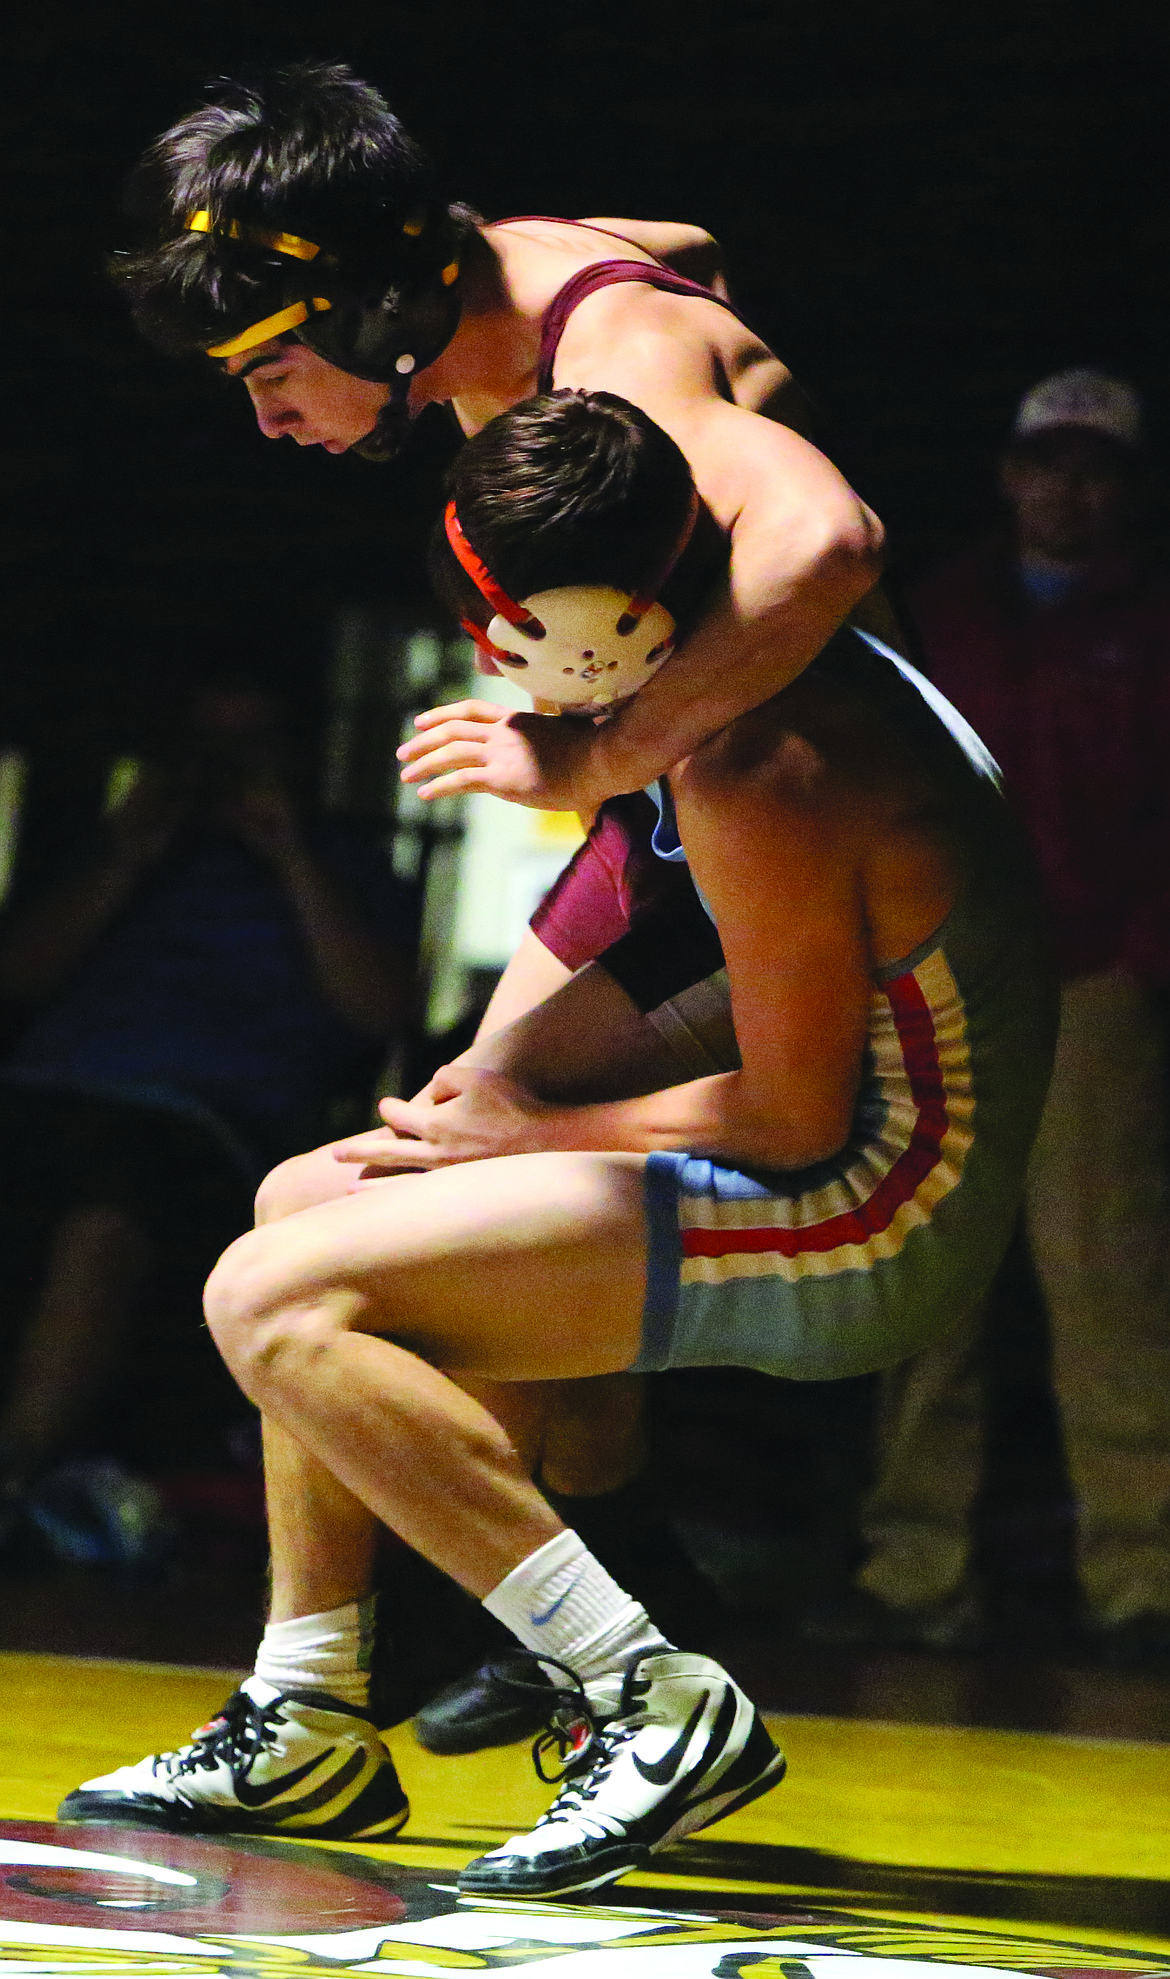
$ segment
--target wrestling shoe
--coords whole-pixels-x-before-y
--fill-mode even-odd
[[[206,1833],[225,1831],[337,1839],[386,1840],[401,1828],[410,1812],[390,1757],[370,1717],[326,1693],[305,1688],[281,1693],[253,1674],[229,1699],[221,1712],[178,1751],[159,1754],[86,1782],[64,1799],[57,1813],[60,1820],[118,1822]]]
[[[697,1654],[666,1650],[634,1658],[625,1672],[582,1683],[568,1670],[571,1688],[558,1686],[550,1730],[532,1749],[539,1776],[563,1781],[556,1799],[529,1834],[517,1836],[469,1864],[458,1878],[460,1893],[499,1896],[552,1896],[594,1889],[643,1864],[652,1853],[732,1812],[780,1782],[787,1765],[750,1701],[717,1663]],[[565,1763],[559,1776],[544,1772],[543,1757],[555,1745]],[[543,1667],[565,1669],[542,1656]]]
[[[411,1724],[416,1740],[429,1752],[444,1756],[461,1755],[514,1743],[539,1733],[547,1724],[554,1701],[548,1680],[526,1684],[521,1692],[491,1662],[472,1670],[439,1691],[415,1715]]]

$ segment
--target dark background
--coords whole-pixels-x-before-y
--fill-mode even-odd
[[[1167,398],[1166,5],[998,6],[986,0],[891,0],[868,6],[809,0],[685,8],[643,0],[550,6],[339,0],[196,9],[28,6],[7,32],[4,299],[8,505],[7,654],[0,681],[0,748],[15,739],[57,767],[44,789],[56,813],[83,803],[110,758],[158,728],[194,667],[244,654],[297,682],[319,673],[329,618],[339,601],[391,593],[421,598],[418,551],[435,500],[446,429],[422,430],[408,462],[382,470],[259,439],[242,392],[140,347],[102,281],[102,253],[117,241],[120,178],[147,140],[193,101],[203,78],[255,58],[342,57],[383,87],[411,130],[446,164],[451,189],[492,217],[530,210],[675,218],[705,223],[726,245],[737,297],[819,403],[826,445],[889,524],[895,574],[912,574],[995,513],[988,458],[1022,389],[1049,370],[1080,361],[1118,369],[1146,389],[1158,424]]]

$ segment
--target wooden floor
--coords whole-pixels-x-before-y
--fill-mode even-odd
[[[273,1979],[297,1970],[421,1975],[520,1966],[562,1979],[764,1979],[846,1979],[840,1960],[879,1959],[892,1979],[923,1963],[1074,1979],[1074,1974],[1170,1971],[1170,1747],[1151,1742],[807,1716],[771,1720],[791,1762],[788,1781],[770,1796],[633,1874],[598,1902],[499,1905],[456,1900],[452,1875],[467,1858],[531,1821],[547,1801],[523,1746],[455,1761],[430,1757],[404,1729],[390,1741],[414,1810],[406,1833],[386,1847],[174,1838],[151,1831],[54,1825],[57,1800],[84,1777],[182,1740],[223,1701],[231,1672],[9,1652],[0,1657],[0,1974],[233,1973]]]

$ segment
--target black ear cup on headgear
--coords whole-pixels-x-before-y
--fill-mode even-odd
[[[388,383],[404,391],[414,373],[430,364],[450,342],[460,319],[460,299],[454,282],[444,285],[441,278],[432,286],[410,295],[394,287],[379,295],[357,295],[342,281],[324,280],[320,293],[332,303],[327,311],[314,310],[293,334],[328,362],[350,374],[372,381]]]

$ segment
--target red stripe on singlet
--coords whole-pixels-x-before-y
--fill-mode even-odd
[[[932,1013],[918,981],[912,973],[886,985],[917,1115],[910,1143],[864,1204],[815,1224],[801,1227],[759,1226],[740,1229],[685,1228],[681,1231],[683,1256],[700,1257],[772,1252],[790,1258],[803,1254],[827,1252],[842,1246],[863,1246],[888,1228],[899,1209],[911,1199],[938,1162],[948,1123],[945,1092]]]

